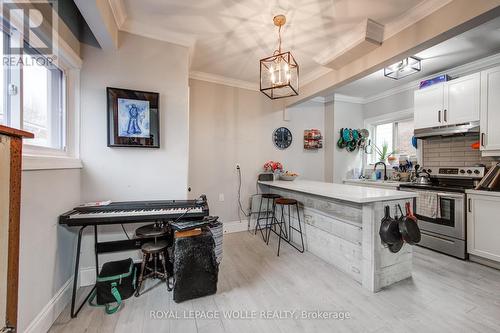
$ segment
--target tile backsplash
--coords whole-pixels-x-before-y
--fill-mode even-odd
[[[479,141],[479,135],[468,135],[446,138],[437,137],[423,140],[423,149],[422,153],[424,166],[434,165],[437,166],[469,166],[481,163],[489,167],[492,162],[495,161],[495,158],[487,157],[481,157],[481,151],[470,148],[472,144]]]

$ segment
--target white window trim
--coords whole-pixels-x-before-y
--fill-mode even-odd
[[[80,158],[80,72],[82,65],[82,60],[60,36],[56,33],[53,34],[57,40],[55,44],[57,47],[57,65],[63,71],[65,83],[64,87],[65,91],[64,103],[66,120],[65,123],[65,148],[62,150],[31,145],[28,143],[23,144],[23,170],[42,170],[83,168]]]
[[[376,117],[366,118],[364,121],[364,128],[368,129],[372,134],[375,126],[381,124],[392,122],[395,122],[403,120],[407,120],[414,117],[414,108],[409,108],[398,111],[381,115]],[[364,154],[363,163],[363,169],[372,169],[374,164],[368,162],[368,154]],[[421,150],[417,148],[417,160],[421,162]],[[421,147],[421,140],[418,140],[417,147]]]

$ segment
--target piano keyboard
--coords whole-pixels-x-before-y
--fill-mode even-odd
[[[205,196],[203,195],[199,199],[193,200],[180,200],[146,201],[112,202],[108,205],[89,207],[77,207],[59,216],[59,223],[71,226],[101,225],[110,224],[135,223],[154,221],[158,221],[195,220],[202,219],[209,214],[209,207]]]
[[[82,219],[99,218],[122,217],[142,216],[163,215],[178,215],[190,213],[202,213],[203,209],[199,207],[195,208],[174,208],[168,209],[136,210],[119,210],[115,211],[93,212],[78,212],[73,214],[69,216],[69,219]]]

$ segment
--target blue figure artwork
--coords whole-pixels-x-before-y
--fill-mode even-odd
[[[118,116],[119,136],[124,137],[139,137],[148,138],[150,135],[149,101],[118,98]]]

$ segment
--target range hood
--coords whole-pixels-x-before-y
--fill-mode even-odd
[[[478,134],[480,131],[479,125],[479,121],[472,122],[458,124],[443,126],[427,128],[419,129],[414,130],[414,137],[421,139],[432,137],[443,136],[455,136],[476,133]]]

